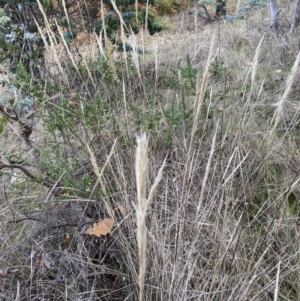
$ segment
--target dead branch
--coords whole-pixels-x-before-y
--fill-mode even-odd
[[[32,127],[30,126],[21,119],[18,113],[14,109],[14,115],[8,113],[4,105],[0,103],[0,112],[10,120],[14,121],[18,123],[21,129],[21,136],[23,139],[28,149],[33,156],[34,161],[38,169],[43,173],[47,170],[44,167],[40,166],[40,157],[38,153],[33,146],[30,137],[32,133]]]
[[[199,6],[204,9],[205,15],[204,17],[201,13],[198,13],[198,17],[199,16],[205,19],[210,22],[213,21],[213,20],[210,15],[205,5],[204,4],[200,4]]]
[[[60,187],[55,187],[56,185],[45,179],[36,177],[28,170],[23,166],[18,164],[11,164],[6,162],[5,163],[1,156],[0,159],[0,168],[18,169],[22,171],[26,176],[33,180],[33,181],[53,190],[54,190],[54,194],[55,196],[63,194],[66,192],[66,189],[64,189]],[[57,189],[52,189],[55,188]]]

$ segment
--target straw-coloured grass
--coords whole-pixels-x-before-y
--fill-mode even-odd
[[[1,160],[6,163],[0,171],[0,241],[0,299],[7,300],[198,300],[253,300],[257,301],[300,300],[299,273],[299,205],[300,191],[299,163],[299,60],[298,37],[275,36],[267,27],[268,10],[260,9],[246,20],[222,21],[203,26],[192,32],[166,33],[133,43],[145,46],[149,53],[128,53],[114,56],[113,44],[109,50],[101,45],[101,38],[94,36],[93,55],[86,54],[80,63],[71,51],[60,57],[55,44],[48,48],[54,53],[53,68],[48,69],[40,102],[32,123],[31,150],[19,131],[19,121],[12,119],[5,124],[1,138]],[[104,218],[113,219],[114,226],[99,237],[87,234],[85,230]],[[24,169],[28,170],[33,177],[27,179]],[[121,39],[127,39],[121,29]]]

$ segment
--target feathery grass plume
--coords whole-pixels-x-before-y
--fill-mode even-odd
[[[264,39],[264,35],[263,35],[259,42],[257,47],[256,48],[252,63],[246,76],[244,82],[244,84],[245,86],[251,73],[251,84],[249,96],[247,101],[249,101],[252,94],[253,86],[254,85],[258,62],[258,60],[260,52],[262,45],[262,43]]]
[[[251,86],[249,96],[250,99],[252,93],[255,80],[255,77],[257,72],[258,60],[262,44],[264,38],[264,34],[260,41],[256,49],[255,54],[253,60],[252,70],[251,77]]]
[[[106,28],[104,11],[104,7],[103,0],[101,0],[101,18],[103,26],[104,39],[106,50],[107,48],[107,53],[108,59],[110,63],[115,80],[117,80],[118,77],[117,76],[116,68],[112,55],[112,51],[110,46],[110,42],[108,38]]]
[[[290,75],[287,81],[285,90],[280,100],[276,105],[277,105],[277,108],[272,119],[273,127],[270,134],[270,141],[272,140],[271,138],[273,135],[280,121],[280,118],[283,110],[283,106],[285,101],[291,90],[292,85],[294,81],[298,68],[300,60],[300,52],[299,52],[296,59],[294,64]]]
[[[148,22],[149,8],[149,0],[147,0],[146,7],[145,22],[145,30],[149,29],[148,28]]]
[[[145,221],[147,208],[146,193],[147,180],[148,158],[147,152],[148,148],[148,139],[145,133],[138,137],[137,138],[136,163],[135,168],[136,172],[137,194],[138,202],[136,209],[137,221],[137,239],[139,251],[139,274],[138,278],[139,292],[139,301],[143,301],[144,293],[144,284],[146,269],[146,247],[147,243],[146,228]]]
[[[20,301],[20,283],[17,279],[17,291],[15,299],[15,301]]]
[[[255,80],[257,72],[258,60],[260,52],[262,45],[262,43],[264,39],[264,35],[263,35],[256,49],[254,57],[252,63],[251,67],[249,70],[245,79],[244,86],[248,85],[247,84],[248,79],[251,72],[251,85],[248,97],[244,107],[244,113],[242,114],[243,118],[243,120],[240,124],[244,124],[248,123],[245,121],[248,119],[248,115],[247,113],[251,104],[251,98],[255,82]]]
[[[206,187],[206,185],[210,171],[212,159],[215,151],[216,140],[218,131],[218,124],[217,122],[215,132],[213,137],[212,144],[208,161],[206,167],[206,169],[203,181],[202,188],[200,196],[198,203],[197,210],[197,216],[200,212],[201,207],[202,209],[202,204],[204,196],[204,192]]]
[[[238,16],[239,12],[240,4],[241,0],[238,0],[237,3],[235,13],[236,16]]]
[[[122,14],[119,10],[114,0],[111,0],[111,5],[112,3],[113,8],[117,14],[119,18],[120,22],[121,36],[123,46],[123,50],[125,58],[125,64],[127,73],[128,75],[128,70],[127,55],[125,39],[124,26],[128,31],[128,29],[122,16]]]
[[[70,22],[68,12],[66,5],[66,4],[65,0],[62,0],[63,9],[65,14],[66,18],[69,28],[70,28]]]
[[[45,46],[46,44],[46,49],[49,51],[50,48],[54,56],[54,59],[58,66],[59,70],[63,76],[66,83],[69,84],[68,78],[66,77],[66,73],[63,68],[61,64],[61,62],[56,51],[55,46],[57,44],[56,40],[55,35],[51,29],[51,27],[47,16],[44,10],[42,5],[39,0],[37,0],[38,7],[42,14],[45,22],[46,28],[51,46],[49,47],[45,36],[41,28],[37,22],[38,21],[35,21],[36,25],[44,43]]]
[[[280,272],[281,260],[279,260],[278,265],[276,278],[276,282],[274,294],[274,301],[277,301],[278,299],[279,284],[280,278]]]
[[[61,30],[59,24],[58,26],[57,20],[55,20],[56,28],[57,26],[58,30],[59,33],[64,46],[73,65],[75,69],[78,73],[80,76],[80,73],[76,64],[74,60],[74,58],[67,43],[65,37],[64,39],[63,32]]]
[[[159,170],[155,180],[153,184],[150,189],[146,204],[146,209],[147,211],[149,207],[152,199],[153,199],[154,194],[156,190],[157,186],[159,183],[162,177],[163,171],[164,168],[166,163],[166,159],[165,159]]]
[[[209,69],[214,56],[215,37],[215,33],[214,33],[211,41],[211,45],[206,65],[202,78],[202,80],[200,80],[200,76],[198,74],[198,78],[196,88],[196,95],[194,103],[194,108],[193,123],[191,137],[191,142],[190,146],[192,145],[193,137],[197,129],[198,124],[199,116],[204,100],[206,89],[208,84],[209,74]]]
[[[245,112],[243,115],[245,120],[247,117],[246,111],[247,112],[250,105],[250,102],[254,85],[257,72],[258,60],[262,44],[264,37],[264,35],[263,35],[256,49],[255,53],[251,66],[247,75],[245,79],[244,86],[246,86],[250,74],[251,72],[251,85],[249,93],[244,110]],[[244,123],[244,121],[242,122]]]

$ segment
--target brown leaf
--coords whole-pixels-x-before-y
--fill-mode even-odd
[[[110,218],[104,218],[102,221],[101,219],[97,222],[99,223],[95,223],[85,231],[85,234],[99,236],[97,237],[108,235],[106,234],[110,234],[114,224],[114,220]]]

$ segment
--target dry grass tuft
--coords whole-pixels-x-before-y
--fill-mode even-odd
[[[148,157],[147,153],[148,149],[148,139],[145,134],[137,138],[136,164],[136,172],[137,194],[137,200],[138,202],[136,210],[137,222],[137,239],[139,250],[139,276],[138,280],[139,288],[139,299],[140,301],[144,300],[144,285],[146,270],[146,255],[147,239],[146,226],[145,222],[147,209],[146,196],[147,179]]]
[[[246,20],[222,21],[201,27],[191,33],[180,29],[181,23],[173,24],[179,33],[167,32],[150,38],[143,34],[131,42],[150,51],[146,54],[136,52],[114,57],[112,51],[104,48],[99,37],[94,37],[93,55],[86,54],[79,63],[71,49],[61,58],[55,44],[48,48],[54,53],[53,66],[44,73],[45,83],[39,106],[31,118],[23,117],[33,128],[31,150],[26,143],[15,120],[6,123],[2,134],[0,155],[8,165],[0,169],[0,300],[206,300],[255,300],[259,301],[300,300],[299,229],[300,170],[299,101],[299,37],[276,36],[268,31],[268,11],[260,8]],[[115,221],[115,225],[97,236],[85,234],[87,229],[98,221],[108,219]],[[22,171],[25,167],[35,176],[29,180]],[[138,132],[146,133],[135,139]],[[43,186],[44,180],[53,185]]]

